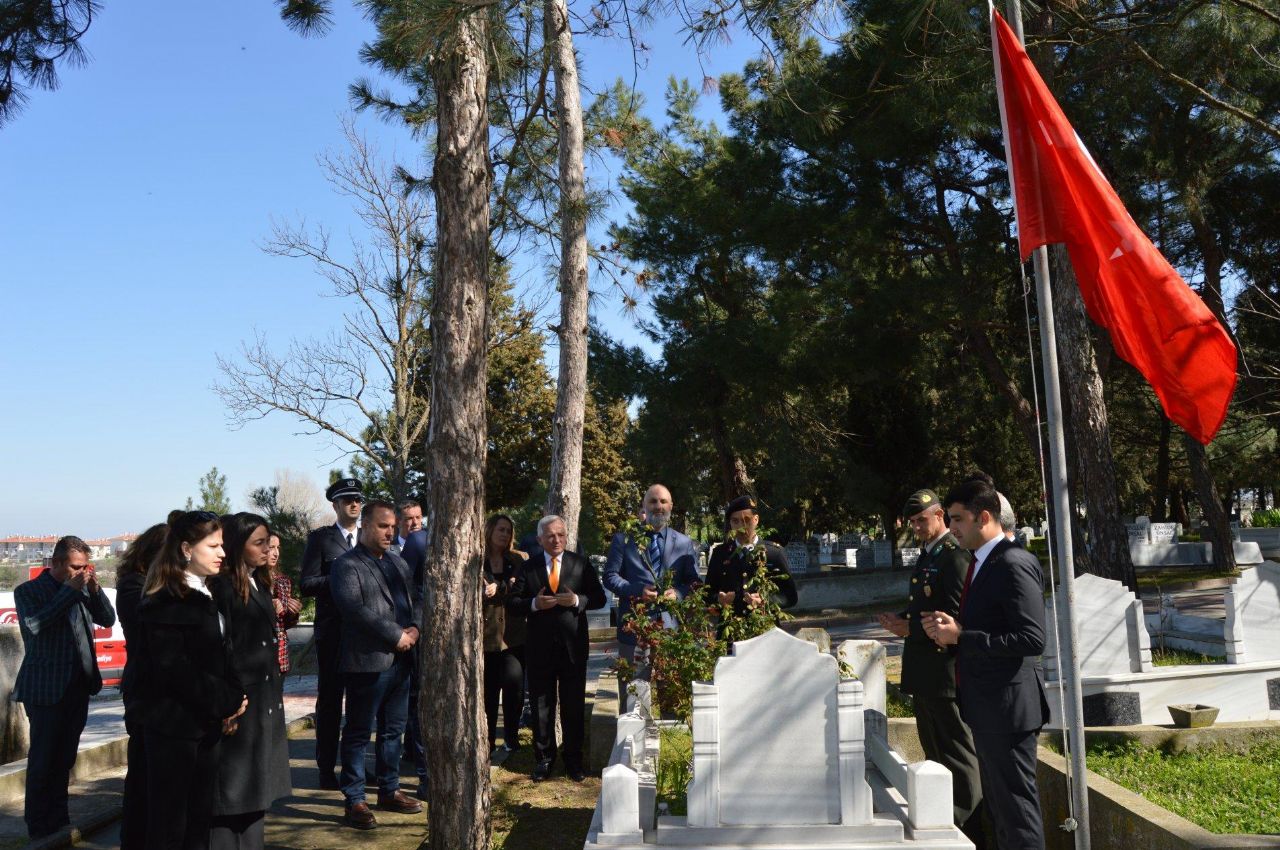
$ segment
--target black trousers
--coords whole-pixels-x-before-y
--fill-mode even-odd
[[[947,767],[953,778],[953,814],[955,823],[963,828],[979,810],[983,797],[979,764],[972,734],[961,718],[956,697],[913,695],[913,707],[919,736],[926,758]],[[980,850],[982,845],[971,835]],[[978,831],[981,838],[980,825]]]
[[[213,733],[201,739],[174,738],[148,729],[145,733],[147,776],[147,850],[209,850],[221,734]]]
[[[79,741],[86,722],[89,696],[84,676],[74,675],[60,701],[50,705],[24,704],[30,724],[24,806],[24,817],[30,837],[35,838],[50,834],[69,824],[68,801],[68,786],[70,773],[76,761]]]
[[[129,721],[126,717],[126,728],[129,738],[127,748],[127,763],[120,834],[121,850],[141,850],[145,847],[147,802],[145,731],[138,723]]]
[[[524,700],[523,646],[498,651],[484,653],[484,698],[490,746],[495,745],[498,720],[499,696],[503,707],[504,743],[513,748],[518,742],[519,723]]]
[[[246,813],[213,817],[210,841],[210,850],[261,850],[265,845],[265,810]]]
[[[315,645],[317,656],[318,674],[315,719],[316,763],[322,776],[333,774],[337,766],[344,690],[342,673],[338,670],[340,645],[339,631],[335,625],[329,628],[324,635],[316,638]]]
[[[532,648],[527,648],[526,661],[528,666],[530,698],[533,708],[534,757],[538,762],[555,760],[557,752],[555,725],[557,703],[559,703],[563,742],[563,760],[566,767],[579,767],[583,765],[586,664],[573,664],[554,648],[549,654],[555,657],[547,658]]]
[[[1036,757],[1038,730],[1008,733],[974,731],[973,735],[981,771],[981,780],[987,809],[995,827],[997,844],[1000,850],[1044,850],[1043,824],[1036,778]]]

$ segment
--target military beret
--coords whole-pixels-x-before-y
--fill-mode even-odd
[[[725,509],[725,521],[728,525],[729,518],[735,513],[745,510],[750,510],[757,513],[757,505],[755,499],[748,495],[742,495],[729,502]]]
[[[903,509],[902,516],[908,519],[935,505],[940,505],[940,500],[934,491],[927,489],[922,489],[912,494],[908,499]]]
[[[354,496],[363,499],[363,491],[362,484],[358,479],[350,478],[346,478],[337,481],[330,485],[325,494],[327,500],[332,502],[342,497],[347,497]]]

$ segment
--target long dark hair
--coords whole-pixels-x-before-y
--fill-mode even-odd
[[[150,565],[162,547],[168,530],[168,523],[159,523],[149,528],[132,541],[121,557],[116,573],[117,583],[127,576],[134,574],[146,574]]]
[[[182,514],[169,526],[160,550],[148,569],[143,595],[150,595],[163,589],[180,598],[185,597],[189,589],[186,583],[186,561],[182,552],[182,544],[193,545],[221,529],[222,525],[217,515],[207,511],[189,511]]]
[[[270,533],[269,522],[262,516],[247,512],[241,512],[223,518],[225,559],[221,568],[220,575],[229,576],[233,588],[244,602],[248,601],[251,588],[250,574],[256,579],[260,586],[267,588],[271,587],[270,569],[267,565],[250,570],[244,562],[243,555],[245,546],[257,529],[264,528]]]

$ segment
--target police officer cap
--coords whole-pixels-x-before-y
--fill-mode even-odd
[[[902,512],[903,517],[908,519],[935,505],[940,505],[940,499],[934,491],[927,489],[922,489],[912,494],[907,501]]]
[[[745,510],[750,510],[754,513],[757,512],[757,505],[755,499],[748,495],[742,495],[729,502],[725,509],[725,522],[728,523],[730,517],[735,513]]]
[[[357,479],[351,478],[345,478],[337,481],[330,485],[325,494],[328,501],[332,502],[340,498],[354,496],[363,499],[363,490],[361,482]]]

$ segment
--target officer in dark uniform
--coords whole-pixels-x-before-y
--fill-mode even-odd
[[[789,570],[784,550],[775,543],[760,540],[756,534],[759,518],[754,498],[743,495],[730,502],[725,511],[726,528],[731,535],[729,540],[714,547],[709,554],[705,593],[712,604],[731,605],[737,614],[743,615],[749,606],[753,607],[763,603],[758,594],[747,591],[744,584],[758,569],[751,556],[757,547],[763,547],[767,569],[777,588],[781,608],[793,607],[798,601],[797,589]]]
[[[912,696],[917,729],[926,758],[946,766],[952,772],[954,820],[979,849],[984,847],[981,806],[982,794],[978,763],[972,735],[967,725],[961,720],[956,697],[954,647],[943,649],[926,636],[920,617],[922,611],[945,611],[954,615],[958,608],[971,556],[947,529],[945,513],[935,492],[926,489],[915,492],[906,502],[903,513],[922,549],[910,579],[907,610],[897,614],[884,613],[877,616],[884,629],[905,638],[902,657],[901,690]]]
[[[330,592],[329,577],[332,564],[354,547],[359,533],[358,521],[363,503],[362,483],[355,478],[337,480],[326,490],[326,497],[333,505],[336,523],[312,531],[308,536],[300,570],[301,596],[315,598],[314,637],[318,670],[318,678],[315,720],[316,753],[320,787],[331,791],[340,787],[335,773],[343,704],[343,677],[338,667],[340,644],[340,620]]]

